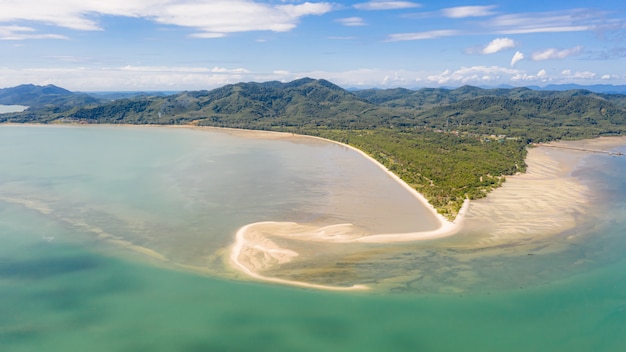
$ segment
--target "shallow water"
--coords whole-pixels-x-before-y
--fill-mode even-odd
[[[467,350],[496,351],[620,351],[626,348],[622,335],[626,327],[626,180],[626,159],[593,155],[578,172],[596,192],[596,208],[584,216],[578,229],[554,238],[552,243],[514,244],[495,249],[467,248],[463,237],[401,245],[373,246],[347,250],[352,259],[343,257],[345,275],[357,282],[378,283],[382,289],[366,293],[335,293],[221,279],[226,274],[219,251],[230,243],[234,231],[243,224],[268,219],[306,221],[348,221],[372,210],[358,197],[357,211],[330,212],[345,207],[345,195],[329,195],[329,182],[340,182],[344,172],[336,167],[347,161],[321,145],[310,147],[291,141],[262,141],[249,137],[233,142],[228,135],[185,130],[96,127],[89,128],[4,126],[0,128],[0,196],[0,307],[0,348],[9,351],[144,351],[257,351],[381,350],[432,351]],[[104,232],[156,250],[169,257],[212,268],[210,277],[187,272],[133,251],[126,251],[96,237]],[[335,178],[293,173],[294,169],[328,161],[332,157],[321,174],[336,172]],[[210,188],[226,180],[235,180],[236,189]],[[259,164],[253,172],[234,172],[240,164]],[[400,226],[408,228],[428,227],[405,219]],[[294,156],[275,156],[287,145]],[[227,165],[217,174],[211,164]],[[390,196],[390,203],[404,201]],[[348,193],[349,182],[340,191]]]

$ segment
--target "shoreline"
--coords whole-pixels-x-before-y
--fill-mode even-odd
[[[502,186],[494,190],[485,198],[473,201],[469,208],[464,231],[481,234],[480,244],[487,245],[516,241],[526,241],[544,238],[575,228],[579,221],[580,216],[587,213],[592,190],[580,179],[573,174],[582,164],[586,158],[598,154],[594,151],[581,150],[604,148],[610,150],[626,144],[626,137],[603,137],[584,140],[551,142],[548,146],[538,145],[528,148],[527,162],[528,168],[526,173],[508,177]]]
[[[336,144],[356,152],[371,162],[384,172],[391,178],[399,184],[415,198],[419,200],[438,220],[440,224],[439,230],[440,229],[447,231],[452,231],[458,228],[462,222],[463,218],[466,213],[469,206],[469,199],[465,200],[463,205],[455,219],[451,221],[446,218],[437,211],[434,206],[432,206],[424,196],[383,165],[375,159],[363,151],[350,145],[320,137],[314,136],[302,135],[302,136]]]

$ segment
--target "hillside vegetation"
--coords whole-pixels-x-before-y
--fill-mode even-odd
[[[589,138],[626,132],[626,96],[593,93],[585,90],[555,91],[537,91],[525,88],[503,89],[483,89],[467,86],[452,90],[442,89],[398,89],[349,92],[327,81],[305,78],[293,82],[239,83],[208,91],[193,91],[167,95],[145,95],[110,101],[69,92],[57,87],[22,86],[0,91],[0,103],[33,106],[24,112],[0,115],[0,122],[151,124],[181,124],[281,131],[320,136],[352,145],[371,155],[424,195],[444,215],[454,218],[465,198],[475,199],[482,197],[505,181],[505,176],[525,171],[524,159],[528,143],[564,139]]]

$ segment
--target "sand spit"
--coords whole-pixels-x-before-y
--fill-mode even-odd
[[[230,260],[234,267],[250,277],[268,282],[318,289],[344,291],[363,290],[368,288],[363,285],[355,285],[347,287],[343,287],[314,284],[300,281],[296,281],[264,276],[258,272],[273,265],[286,263],[299,254],[295,252],[280,247],[263,235],[264,231],[278,232],[277,230],[288,228],[292,230],[299,227],[299,225],[292,223],[261,222],[247,225],[238,230],[236,235],[235,242],[232,247],[230,253]],[[289,232],[293,235],[301,235],[308,236],[313,234],[307,231],[297,233]],[[325,230],[321,229],[322,234]]]

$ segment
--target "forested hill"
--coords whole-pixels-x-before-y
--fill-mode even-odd
[[[486,89],[470,86],[463,86],[457,89],[429,88],[425,88],[417,90],[411,90],[402,88],[381,90],[377,89],[360,90],[354,92],[355,95],[381,106],[411,109],[426,110],[438,106],[458,103],[467,100],[482,97],[500,97],[512,99],[527,99],[538,98],[542,99],[559,98],[565,99],[582,96],[586,96],[598,99],[611,101],[618,106],[622,107],[626,107],[626,95],[616,94],[607,94],[595,93],[591,91],[582,89],[574,89],[562,91],[533,90],[525,87],[506,89],[502,88],[490,89]]]
[[[620,134],[626,129],[626,111],[607,100],[587,95],[582,96],[539,98],[527,98],[517,99],[489,96],[462,101],[458,103],[439,106],[420,113],[417,118],[421,123],[437,129],[463,131],[480,134],[488,134],[514,136],[523,139],[528,142],[541,142],[564,138],[568,139],[591,138],[604,134]]]
[[[7,105],[22,105],[30,107],[33,110],[43,108],[47,108],[58,111],[61,107],[68,109],[74,107],[100,103],[100,100],[86,94],[74,93],[62,88],[53,85],[39,86],[28,84],[15,87],[0,89],[0,104]]]
[[[529,143],[567,138],[585,138],[626,133],[626,95],[606,95],[578,89],[567,91],[537,91],[526,88],[488,89],[466,86],[455,89],[394,89],[350,92],[327,81],[305,78],[291,82],[238,83],[211,90],[183,92],[171,95],[144,95],[123,99],[105,101],[83,94],[70,92],[54,86],[23,86],[0,90],[0,104],[16,104],[32,106],[22,113],[0,114],[0,122],[149,124],[182,124],[282,131],[321,136],[356,146],[379,161],[424,195],[444,215],[454,218],[465,198],[476,199],[484,196],[505,181],[502,176],[524,171],[526,147]]]
[[[52,113],[39,112],[26,112],[3,117],[7,119],[22,122],[30,121],[49,122],[60,120],[93,123],[168,124],[191,123],[195,124],[228,127],[262,129],[275,129],[317,126],[339,128],[374,128],[389,124],[396,114],[392,109],[377,106],[327,81],[306,78],[287,83],[274,82],[233,84],[209,91],[190,91],[167,96],[143,96],[130,99],[121,99],[100,104],[81,106]],[[401,113],[407,117],[411,114]]]

